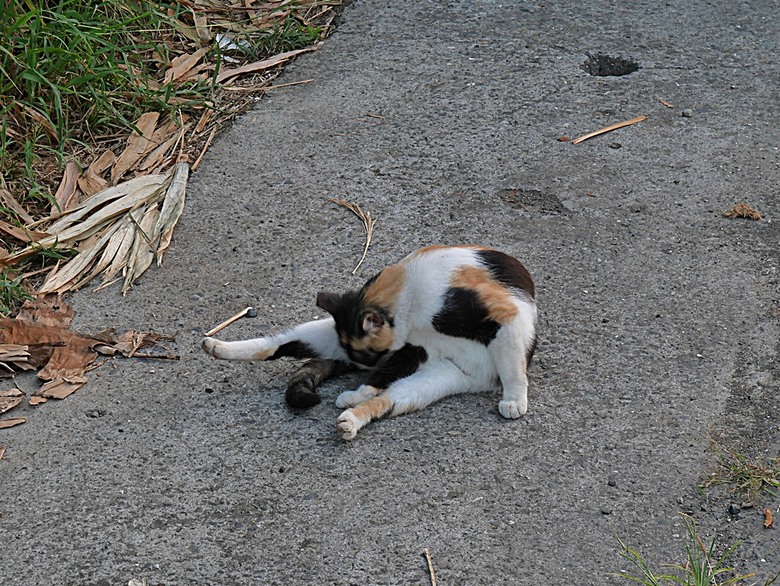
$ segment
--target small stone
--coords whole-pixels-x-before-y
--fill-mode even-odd
[[[213,393],[214,391],[214,389],[210,387],[206,387],[205,390],[206,393],[209,394]]]
[[[682,109],[681,115],[684,117],[689,118],[693,116],[693,110],[691,109],[684,109],[683,111]]]
[[[609,143],[608,147],[612,149],[620,149],[622,146],[622,144],[617,142],[611,142],[613,143]]]
[[[609,476],[608,479],[608,483],[607,481],[608,486],[615,487],[617,486],[617,482],[615,478],[613,476]]]
[[[601,514],[606,516],[607,515],[611,515],[612,513],[612,509],[610,508],[602,508],[601,510]]]
[[[91,409],[85,411],[85,415],[89,418],[96,418],[103,417],[106,413],[106,411],[101,409]]]
[[[256,310],[253,308],[251,309],[249,309],[246,314],[246,317],[250,318],[254,318],[258,315]]]
[[[730,515],[737,515],[740,511],[741,509],[739,505],[733,503],[729,505],[728,511]]]

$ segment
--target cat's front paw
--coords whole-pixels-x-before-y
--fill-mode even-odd
[[[337,420],[337,430],[341,438],[345,440],[350,440],[354,438],[361,426],[359,421],[352,410],[348,409],[339,416]]]
[[[357,405],[364,400],[364,399],[358,391],[345,391],[340,394],[336,399],[335,404],[338,408],[345,408],[352,407]]]
[[[498,406],[500,414],[505,418],[510,419],[516,419],[524,415],[527,411],[527,401],[501,401]]]

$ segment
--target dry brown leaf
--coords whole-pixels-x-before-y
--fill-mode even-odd
[[[4,413],[17,406],[22,402],[22,398],[18,397],[0,397],[0,414]]]
[[[24,397],[24,392],[17,388],[12,388],[14,389],[9,389],[4,391],[0,391],[0,398],[13,398]]]
[[[158,267],[162,262],[162,258],[171,241],[174,228],[182,214],[185,206],[186,188],[189,172],[189,166],[185,163],[178,163],[174,170],[174,174],[164,200],[155,231],[159,236],[159,240],[155,243]]]
[[[173,59],[170,64],[170,68],[166,71],[163,84],[166,85],[179,80],[187,75],[209,51],[209,47],[204,47],[191,54],[183,54]]]
[[[723,213],[723,217],[734,218],[744,218],[757,221],[763,218],[762,214],[757,210],[745,202],[736,204],[731,208]]]
[[[209,45],[211,42],[212,36],[208,26],[208,22],[205,15],[196,8],[201,7],[205,4],[202,0],[195,0],[195,7],[191,9],[197,35],[202,45]]]
[[[138,169],[142,171],[146,171],[153,168],[161,163],[165,159],[172,147],[178,143],[191,126],[191,124],[186,124],[180,128],[176,125],[173,133],[169,136],[156,148],[139,164]]]
[[[773,517],[771,509],[767,508],[764,511],[765,520],[764,523],[764,527],[767,528],[772,528],[773,526]]]
[[[124,174],[132,168],[142,157],[156,146],[152,144],[151,139],[157,124],[159,117],[159,113],[155,112],[149,112],[144,114],[135,122],[135,126],[139,132],[133,131],[127,141],[127,146],[117,159],[111,170],[111,181],[112,185],[116,185]]]
[[[30,223],[34,220],[12,195],[7,189],[0,189],[0,206],[4,207],[12,211],[17,215],[19,219],[25,223]]]
[[[25,301],[15,319],[22,319],[44,325],[62,328],[67,328],[71,323],[75,313],[71,305],[62,300],[61,294],[48,294],[31,301]]]
[[[109,186],[108,181],[102,177],[103,173],[114,164],[116,157],[112,150],[107,150],[101,156],[91,163],[87,170],[82,175],[78,181],[80,189],[88,198],[104,190]]]
[[[4,446],[0,446],[0,460],[2,459],[5,453],[6,449]]]
[[[63,293],[75,289],[75,284],[83,274],[87,272],[97,257],[103,250],[120,227],[120,223],[116,222],[107,228],[100,238],[90,245],[85,247],[79,254],[57,270],[50,271],[44,283],[39,289],[39,293]]]
[[[52,212],[59,211],[64,211],[68,209],[78,202],[77,194],[78,180],[80,172],[78,164],[74,161],[69,161],[66,166],[63,177],[54,197],[56,205],[52,204]]]
[[[29,405],[34,406],[45,403],[49,400],[48,399],[44,397],[34,395],[29,398],[28,403]]]
[[[36,344],[54,346],[54,350],[46,365],[38,374],[39,378],[46,380],[61,378],[69,379],[82,376],[86,367],[97,358],[97,354],[91,348],[100,341],[77,334],[65,329],[37,324],[23,320],[9,319],[0,319],[0,343],[8,343],[32,346]]]
[[[5,233],[22,242],[36,242],[41,240],[50,236],[50,233],[43,232],[17,227],[0,220],[0,232]]]
[[[23,417],[18,418],[12,418],[0,420],[0,429],[10,428],[27,422],[27,418]]]
[[[143,217],[140,222],[136,227],[136,236],[127,266],[127,269],[122,290],[123,295],[127,292],[137,278],[150,267],[156,256],[156,249],[153,244],[158,238],[159,234],[155,233],[156,228],[159,217],[159,210],[156,203],[155,205],[145,211]]]
[[[237,76],[249,73],[253,73],[267,69],[281,64],[299,54],[316,50],[320,47],[320,43],[311,47],[285,52],[264,60],[255,62],[233,69],[224,70],[219,73],[216,79],[217,83],[223,83]]]
[[[116,186],[111,187],[87,200],[75,208],[60,216],[57,220],[46,229],[51,235],[60,234],[66,229],[76,224],[94,220],[93,216],[105,213],[106,206],[124,199],[124,205],[119,205],[119,214],[124,210],[132,208],[139,199],[144,199],[143,194],[150,197],[160,186],[166,185],[169,177],[165,174],[155,174],[142,176],[131,179]],[[107,218],[100,217],[98,223]],[[131,203],[130,207],[126,207],[129,201]]]
[[[44,129],[55,142],[59,142],[59,137],[53,125],[45,116],[36,110],[20,102],[15,102],[15,104],[22,112],[33,120],[37,124],[44,128]]]
[[[73,377],[69,379],[60,378],[56,378],[47,382],[37,391],[35,395],[47,399],[64,399],[75,392],[87,383],[87,379],[83,377]]]
[[[142,216],[143,210],[139,209],[132,212],[126,219],[123,226],[115,233],[114,237],[117,241],[109,243],[110,247],[117,247],[112,260],[105,272],[100,286],[95,289],[96,292],[108,286],[119,273],[126,268],[131,253],[137,230],[136,225]],[[132,216],[134,221],[130,221]]]

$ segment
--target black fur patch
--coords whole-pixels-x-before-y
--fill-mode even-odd
[[[380,389],[387,389],[393,382],[407,377],[416,372],[421,364],[427,361],[428,356],[424,348],[407,344],[396,352],[378,369],[371,376],[367,384]]]
[[[493,250],[480,250],[476,253],[481,259],[493,278],[504,285],[518,289],[527,292],[533,299],[535,295],[535,289],[533,281],[530,274],[523,264],[515,258],[501,252]]]
[[[433,317],[432,324],[435,330],[446,335],[474,340],[487,346],[495,337],[501,325],[489,318],[487,309],[473,290],[464,288],[451,288],[447,291],[442,309]]]
[[[526,352],[526,366],[530,365],[534,355],[537,345],[537,337],[534,333],[534,337],[530,346]]]
[[[270,360],[274,360],[283,357],[306,358],[313,358],[318,356],[313,349],[306,344],[299,341],[292,341],[280,346],[274,354],[267,359]]]
[[[305,363],[295,374],[288,384],[285,395],[285,400],[290,407],[303,409],[311,407],[319,403],[321,399],[316,392],[321,383],[330,378],[339,376],[352,370],[351,366],[339,361],[320,359],[314,359]]]

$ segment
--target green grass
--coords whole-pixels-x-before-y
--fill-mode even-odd
[[[645,586],[665,586],[674,585],[697,586],[735,586],[742,583],[754,574],[734,575],[734,570],[726,564],[727,560],[738,547],[738,543],[726,548],[725,552],[719,555],[717,553],[718,548],[714,537],[707,546],[700,536],[696,524],[690,516],[682,514],[688,536],[685,545],[686,559],[685,564],[669,565],[666,572],[658,573],[653,570],[638,551],[632,548],[616,536],[621,548],[620,556],[634,567],[634,572],[621,571],[618,576]],[[767,586],[773,584],[780,574],[763,584]]]
[[[172,35],[173,24],[164,12],[150,4],[119,0],[108,0],[85,3],[73,0],[46,2],[42,0],[8,0],[0,9],[0,89],[2,125],[0,129],[0,172],[9,182],[21,181],[33,197],[46,192],[36,172],[41,159],[54,155],[59,161],[68,153],[98,137],[126,131],[144,110],[171,111],[171,88],[158,89],[153,82],[161,77],[169,52],[164,40]],[[180,97],[202,100],[202,88],[184,88],[176,90]]]
[[[32,300],[33,298],[30,294],[25,291],[21,283],[21,277],[15,276],[10,270],[5,270],[0,275],[0,315],[8,317],[12,310],[16,309],[20,303],[26,300]]]

